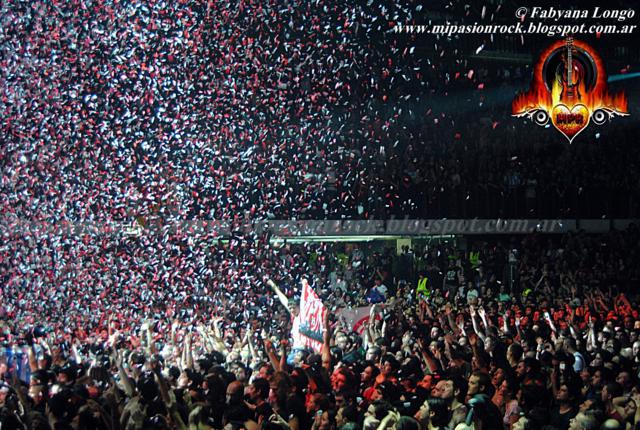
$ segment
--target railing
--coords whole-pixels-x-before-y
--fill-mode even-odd
[[[559,234],[581,230],[591,233],[602,233],[614,230],[624,230],[632,223],[637,223],[638,219],[573,219],[569,218],[553,219],[523,218],[519,219],[507,218],[454,218],[426,219],[405,218],[381,220],[247,220],[233,223],[219,220],[147,220],[144,226],[135,221],[106,223],[84,222],[59,224],[19,222],[14,219],[10,224],[2,223],[1,228],[5,234],[19,235],[32,234],[39,236],[53,235],[68,236],[120,236],[134,240],[141,236],[157,235],[162,236],[173,234],[197,237],[205,236],[210,239],[249,238],[254,234],[267,234],[276,240],[286,239],[339,241],[344,240],[396,239],[402,237],[426,237],[460,235],[506,235],[529,234],[535,232],[550,234]]]

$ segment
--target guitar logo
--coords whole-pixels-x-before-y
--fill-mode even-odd
[[[558,77],[562,85],[562,90],[561,99],[564,97],[568,99],[580,98],[579,87],[584,72],[579,62],[574,62],[572,58],[574,49],[573,46],[573,37],[568,37],[566,43],[566,52],[561,55],[563,67],[559,70]]]
[[[606,74],[602,60],[594,49],[584,42],[569,37],[555,42],[544,51],[535,66],[531,87],[527,92],[518,94],[512,102],[512,115],[516,117],[526,117],[541,126],[546,126],[550,123],[571,142],[581,132],[593,121],[596,125],[601,125],[617,116],[629,116],[625,93],[612,94],[608,91]]]

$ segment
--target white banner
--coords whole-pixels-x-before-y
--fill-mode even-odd
[[[311,348],[320,353],[323,342],[324,320],[327,310],[323,303],[307,282],[304,282],[300,304],[300,313],[298,316],[298,324],[294,324],[292,335],[294,339],[294,346],[303,346]]]

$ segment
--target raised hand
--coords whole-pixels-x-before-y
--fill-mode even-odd
[[[486,316],[486,313],[483,307],[480,307],[478,310],[478,314],[480,317],[480,318],[484,320]]]
[[[272,341],[267,337],[264,337],[263,340],[263,344],[266,351],[270,351],[273,347]]]
[[[283,417],[276,413],[274,413],[269,417],[269,421],[273,423],[280,424],[278,425],[283,426],[287,429],[288,429],[290,428],[288,423]]]
[[[122,366],[123,362],[123,352],[119,350],[115,349],[114,348],[113,357],[114,361],[117,367],[119,368]]]
[[[111,335],[108,340],[108,343],[112,348],[115,347],[115,346],[120,335],[120,334],[119,330],[115,330]]]

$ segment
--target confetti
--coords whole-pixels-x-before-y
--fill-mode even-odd
[[[305,228],[300,220],[338,220],[335,234],[351,220],[434,217],[453,210],[448,198],[464,208],[463,216],[475,216],[476,189],[488,189],[489,180],[465,172],[491,172],[496,201],[507,202],[512,190],[502,181],[519,168],[520,188],[535,179],[537,189],[564,193],[562,171],[580,180],[573,168],[593,172],[577,193],[591,198],[589,190],[603,188],[603,176],[618,184],[628,183],[623,173],[637,171],[634,152],[605,168],[574,148],[529,154],[521,147],[545,138],[514,127],[507,112],[512,91],[531,70],[518,64],[479,64],[460,47],[475,47],[476,56],[497,38],[436,36],[412,37],[394,33],[393,27],[432,15],[424,7],[369,1],[343,6],[326,0],[257,2],[120,2],[59,2],[7,0],[2,7],[0,87],[1,172],[0,317],[25,328],[38,316],[62,335],[64,327],[79,327],[98,339],[108,313],[116,316],[132,346],[141,343],[136,330],[146,318],[177,319],[180,333],[216,312],[232,339],[259,311],[267,331],[284,333],[273,316],[286,316],[266,283],[272,276],[290,297],[300,294],[299,279],[310,274],[321,289],[335,270],[334,262],[310,260],[335,257],[331,244],[283,242],[283,235]],[[446,4],[447,13],[461,18],[478,12],[475,5],[452,1]],[[482,5],[481,19],[500,13],[500,4],[493,11]],[[352,280],[370,279],[372,273],[351,273]],[[619,73],[632,71],[628,64]]]

